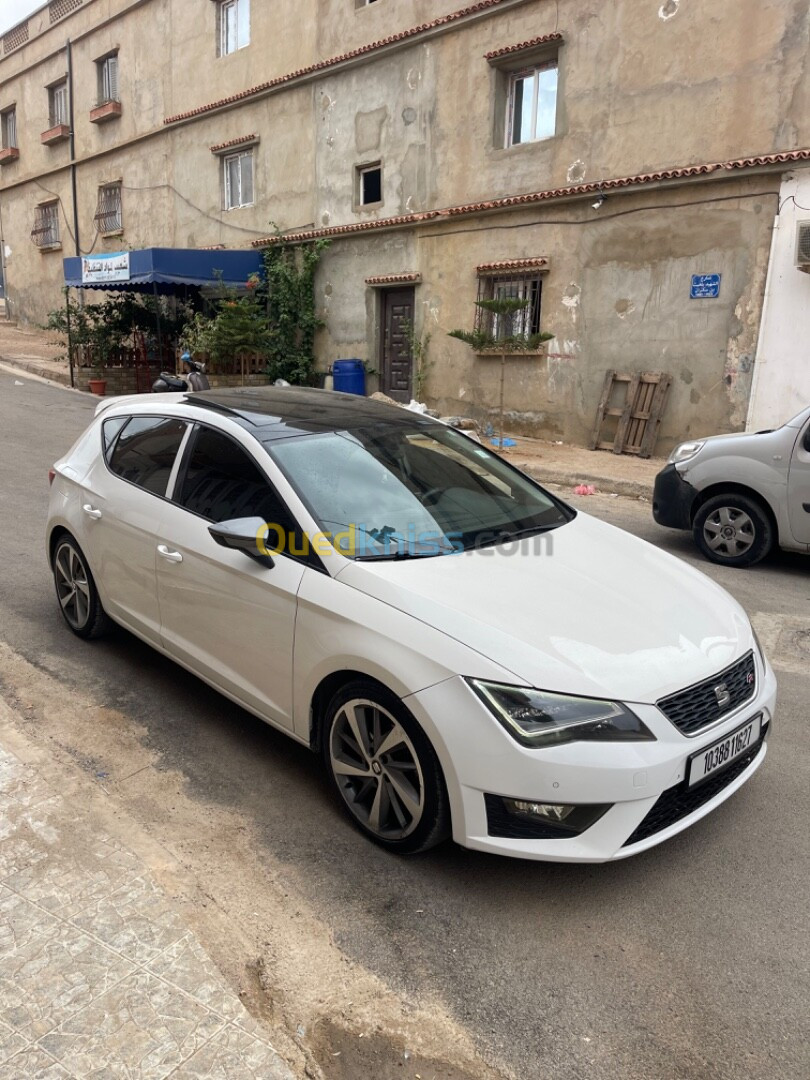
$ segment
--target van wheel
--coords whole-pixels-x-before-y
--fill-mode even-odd
[[[774,529],[765,510],[759,502],[748,496],[731,492],[712,497],[699,508],[693,523],[693,536],[696,544],[706,558],[718,564],[736,567],[749,567],[763,559],[771,550],[775,541]]]

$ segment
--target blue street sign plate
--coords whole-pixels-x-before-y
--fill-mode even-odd
[[[692,275],[691,281],[690,298],[715,298],[719,296],[721,279],[721,274],[707,274],[703,275]]]

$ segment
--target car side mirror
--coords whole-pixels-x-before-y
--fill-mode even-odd
[[[221,546],[242,552],[267,568],[271,568],[275,565],[273,558],[259,547],[259,538],[266,532],[266,523],[261,517],[250,517],[230,520],[209,526],[208,530],[215,542]]]

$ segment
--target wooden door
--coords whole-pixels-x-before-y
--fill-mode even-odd
[[[380,363],[381,391],[396,400],[406,402],[410,401],[412,394],[412,357],[408,330],[413,327],[415,296],[415,288],[400,288],[383,291],[382,297],[381,340]]]

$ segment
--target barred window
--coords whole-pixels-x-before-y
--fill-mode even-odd
[[[31,231],[31,238],[34,244],[42,249],[60,244],[59,221],[58,213],[59,209],[58,200],[36,206],[34,225]]]
[[[16,108],[10,108],[0,113],[0,126],[2,138],[2,148],[5,149],[17,148]]]
[[[119,101],[118,60],[118,53],[113,53],[97,61],[98,105]]]
[[[527,337],[540,332],[540,317],[542,284],[540,276],[535,274],[489,275],[479,277],[478,300],[520,299],[528,301],[527,307],[510,315],[499,315],[476,307],[476,329],[486,333],[499,340],[508,337]]]
[[[97,230],[103,234],[115,233],[123,231],[122,210],[121,185],[118,181],[112,184],[104,185],[99,188],[97,211],[94,218]]]
[[[49,88],[49,128],[68,124],[68,92],[67,81],[63,80]]]

